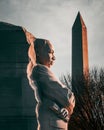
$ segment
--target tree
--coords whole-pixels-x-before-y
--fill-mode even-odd
[[[99,69],[95,68],[91,70],[88,77],[82,76],[76,80],[75,86],[74,84],[72,87],[75,95],[76,101],[76,106],[74,110],[74,112],[69,122],[69,130],[104,130],[104,70],[103,68]],[[60,78],[63,83],[70,87],[71,79],[70,75],[68,74],[69,75],[64,75]]]

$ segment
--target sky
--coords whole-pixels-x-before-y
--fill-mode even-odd
[[[72,27],[78,12],[79,10],[87,28],[88,42],[88,48],[89,66],[90,68],[97,67],[104,67],[104,0],[0,0],[0,21],[1,21],[24,27],[36,37],[41,38],[49,39],[52,44],[54,45],[55,51],[56,60],[54,66],[52,67],[52,71],[56,74],[57,78],[64,74],[70,73],[71,75],[71,58],[72,54],[71,50],[72,38]]]

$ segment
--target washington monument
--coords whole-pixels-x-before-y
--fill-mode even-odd
[[[88,48],[87,33],[87,29],[81,15],[80,16],[80,12],[78,12],[77,16],[74,23],[72,27],[72,78],[76,80],[79,77],[83,75],[88,75],[89,70],[88,57]]]

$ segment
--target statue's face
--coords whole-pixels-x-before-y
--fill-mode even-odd
[[[47,43],[44,48],[40,49],[39,56],[39,62],[44,65],[45,65],[50,68],[53,64],[55,59],[54,52],[54,47],[51,45],[53,44]]]

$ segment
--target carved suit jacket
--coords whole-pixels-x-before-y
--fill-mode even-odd
[[[40,127],[39,130],[57,130],[54,128],[60,129],[58,128],[62,129],[67,130],[67,123],[63,121],[64,120],[58,118],[57,115],[53,114],[55,113],[49,109],[50,105],[51,105],[51,101],[57,103],[60,108],[63,107],[68,107],[70,104],[69,99],[72,94],[71,90],[61,83],[55,76],[48,67],[47,67],[43,65],[39,64],[33,68],[33,71],[31,76],[34,83],[36,87],[37,92],[34,93],[36,93],[35,96],[39,105],[38,106],[38,110],[36,110],[38,121]]]

